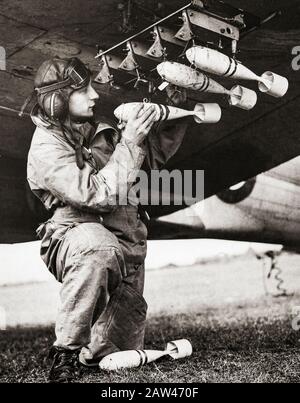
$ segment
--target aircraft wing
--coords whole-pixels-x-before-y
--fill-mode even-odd
[[[6,70],[0,71],[0,120],[1,134],[0,155],[0,242],[21,242],[35,239],[34,229],[45,217],[42,207],[30,192],[26,183],[26,157],[34,128],[29,117],[19,118],[17,112],[32,89],[32,81],[36,70],[43,60],[56,55],[67,57],[77,56],[83,59],[96,74],[100,70],[95,55],[95,46],[98,42],[110,46],[127,36],[113,29],[113,22],[119,21],[114,2],[101,0],[101,4],[95,0],[76,1],[76,8],[68,8],[69,3],[52,0],[46,12],[41,6],[26,7],[25,2],[12,1],[7,5],[1,3],[0,18],[0,44],[6,51]],[[245,9],[262,19],[274,11],[281,9],[283,14],[250,33],[240,41],[237,58],[259,75],[268,70],[273,71],[288,78],[290,85],[288,92],[282,99],[276,99],[260,93],[257,106],[251,112],[230,108],[222,96],[200,94],[200,101],[220,102],[223,114],[221,122],[214,125],[198,125],[191,120],[190,125],[182,146],[176,155],[167,165],[168,169],[205,170],[205,197],[209,197],[241,181],[255,176],[297,156],[300,149],[299,131],[300,125],[300,71],[292,69],[292,49],[298,45],[300,30],[300,4],[278,0],[271,1],[251,0],[243,1],[227,0],[228,4]],[[99,105],[100,111],[110,115],[113,107],[127,99],[141,101],[145,95],[143,90],[123,92],[114,87],[97,84],[97,88],[102,96],[103,103]],[[158,217],[176,210],[178,206],[153,206],[148,209],[151,217]],[[257,91],[257,83],[246,82],[246,86]],[[178,1],[172,3],[172,8],[187,3]],[[230,83],[227,79],[223,84],[230,88]]]

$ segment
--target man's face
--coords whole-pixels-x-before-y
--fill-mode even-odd
[[[98,93],[95,91],[90,82],[87,86],[73,92],[69,99],[69,112],[72,120],[82,120],[92,118],[94,113],[93,109],[95,105],[95,101],[100,98],[99,97]]]

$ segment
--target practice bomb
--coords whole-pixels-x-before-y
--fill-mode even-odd
[[[110,371],[116,371],[121,369],[132,368],[137,368],[157,360],[163,357],[168,355],[175,360],[185,358],[191,356],[193,351],[191,343],[185,339],[180,340],[172,341],[168,343],[165,350],[132,350],[116,352],[109,355],[105,357],[100,361],[99,365],[100,369]]]
[[[261,76],[257,75],[245,66],[236,60],[216,50],[201,46],[196,46],[189,48],[186,52],[186,56],[189,62],[193,64],[200,69],[206,72],[220,76],[236,79],[258,81],[258,86],[260,91],[277,98],[283,97],[287,92],[289,85],[288,80],[284,77],[272,72],[268,71]]]
[[[242,109],[249,110],[255,106],[257,102],[257,94],[252,90],[239,86],[234,86],[230,91],[206,75],[190,67],[179,63],[166,61],[157,66],[157,70],[160,76],[167,82],[180,87],[192,90],[220,94],[228,95],[230,105],[238,107]]]
[[[197,103],[193,111],[190,111],[179,108],[159,104],[149,103],[142,103],[134,102],[132,103],[127,103],[122,104],[114,110],[114,114],[120,122],[127,122],[130,114],[135,107],[139,105],[143,104],[147,107],[155,107],[156,112],[155,121],[159,122],[178,119],[189,116],[193,116],[195,121],[200,124],[201,123],[216,123],[220,121],[222,114],[221,109],[219,105],[215,103]]]

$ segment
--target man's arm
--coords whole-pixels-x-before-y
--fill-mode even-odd
[[[101,212],[111,210],[117,205],[127,200],[127,191],[135,181],[144,159],[145,153],[140,146],[150,131],[155,119],[155,108],[144,110],[141,106],[132,110],[122,135],[121,141],[117,145],[108,162],[104,168],[97,172],[87,161],[81,169],[77,168],[75,152],[72,147],[64,141],[54,136],[46,130],[41,129],[36,133],[32,142],[28,160],[28,181],[33,185],[32,190],[42,189],[47,190],[55,197],[65,203],[81,209],[90,209]],[[30,177],[33,171],[36,178]],[[34,188],[36,182],[37,189]]]
[[[181,145],[185,135],[188,126],[187,119],[185,118],[178,121],[172,121],[164,123],[159,126],[157,130],[153,129],[145,141],[144,148],[146,155],[145,162],[143,166],[144,170],[155,169],[160,169],[165,166],[168,160],[175,155]]]
[[[120,193],[127,195],[128,185],[132,184],[136,179],[137,174],[144,160],[145,152],[137,145],[126,139],[122,138],[105,167],[98,172],[93,169],[91,165],[86,162],[81,170],[77,167],[75,154],[73,149],[67,144],[53,139],[47,141],[47,134],[44,142],[41,137],[38,142],[32,144],[28,160],[29,171],[30,173],[30,164],[38,177],[35,180],[40,188],[50,191],[54,196],[64,203],[72,205],[77,208],[84,208],[99,212],[112,210],[116,204]]]

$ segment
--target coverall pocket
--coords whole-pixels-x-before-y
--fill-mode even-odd
[[[146,322],[147,309],[148,307],[146,302],[142,295],[140,294],[129,284],[122,282],[112,295],[107,306],[107,323],[104,332],[104,337],[110,341],[121,350],[142,349],[144,344],[144,338]]]

